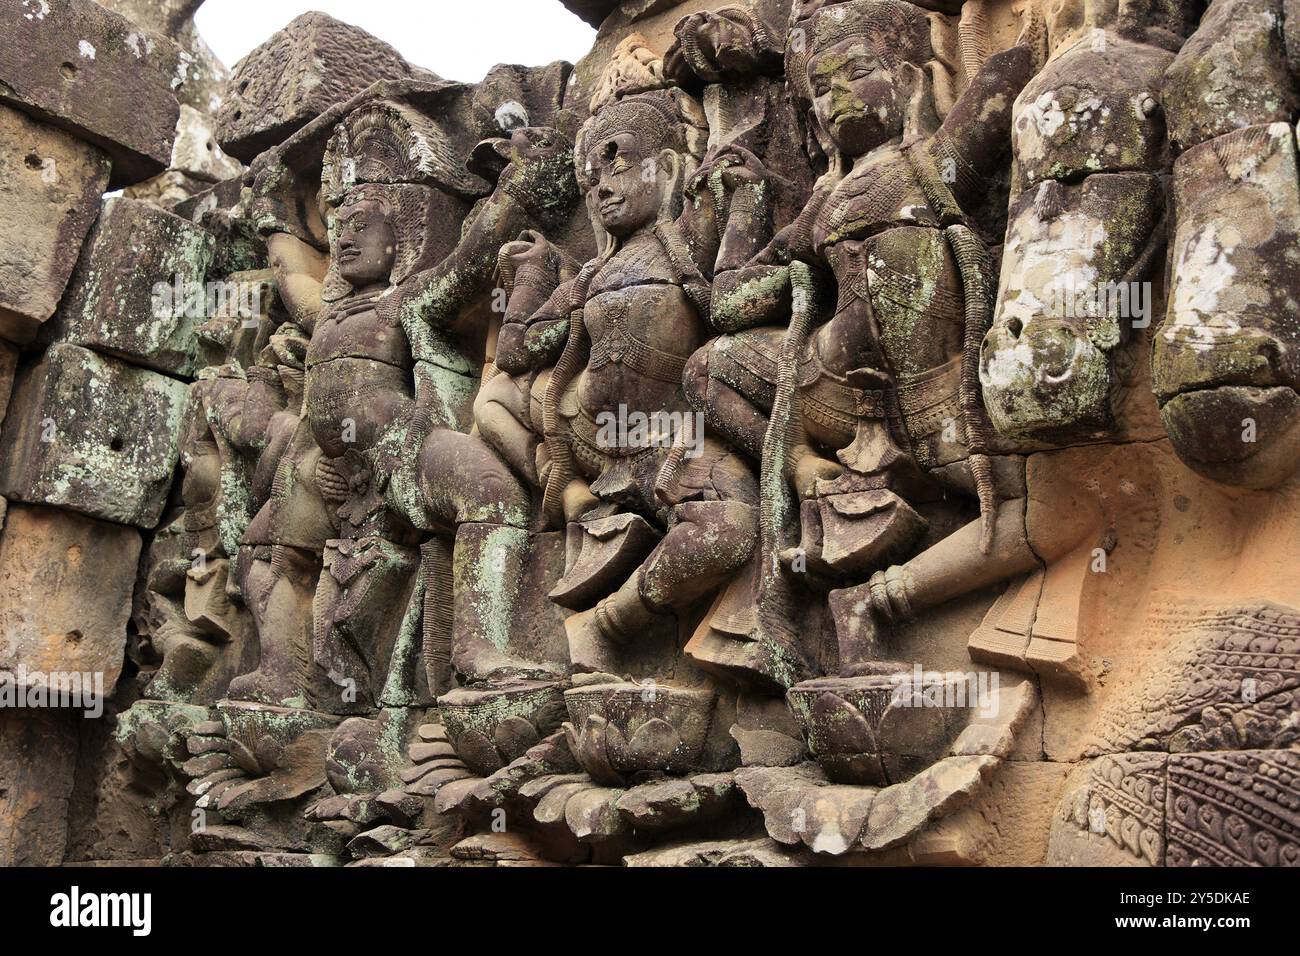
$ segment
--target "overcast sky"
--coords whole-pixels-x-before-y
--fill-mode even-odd
[[[479,81],[492,65],[499,63],[545,64],[560,58],[574,63],[591,48],[596,32],[563,7],[559,0],[206,0],[195,17],[200,33],[228,68],[299,14],[315,9],[363,28],[396,47],[409,62],[429,69],[450,80]]]

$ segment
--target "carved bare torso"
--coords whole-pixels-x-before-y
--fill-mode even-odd
[[[668,261],[652,235],[632,241],[593,278],[583,316],[591,342],[590,358],[578,381],[578,399],[583,413],[594,418],[602,412],[617,413],[621,404],[629,411],[646,412],[684,410],[686,405],[681,386],[682,370],[688,357],[707,337],[704,325],[682,287],[674,282]]]
[[[953,255],[910,165],[897,146],[891,143],[864,157],[826,199],[813,223],[813,247],[829,264],[837,282],[838,300],[834,316],[812,335],[802,383],[834,404],[836,386],[854,385],[854,372],[876,369],[893,377],[902,418],[918,462],[927,466],[947,463],[959,450],[938,448],[936,435],[945,419],[958,416],[957,393],[963,326],[961,279]],[[847,421],[837,424],[834,416],[813,416],[808,419],[810,437],[831,448],[843,447],[854,435]]]
[[[375,308],[373,298],[345,305],[318,322],[307,355],[306,402],[307,414],[315,440],[327,457],[340,457],[350,448],[371,449],[391,423],[408,409],[413,399],[410,370],[412,363],[408,341],[400,325],[386,321]]]

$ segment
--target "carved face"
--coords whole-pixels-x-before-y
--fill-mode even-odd
[[[852,156],[860,156],[902,134],[903,108],[895,78],[864,38],[851,37],[821,51],[808,62],[808,78],[813,97],[814,112],[821,127],[841,151]]]
[[[622,238],[631,235],[655,221],[659,207],[659,178],[667,173],[660,165],[671,161],[671,151],[664,150],[657,156],[647,155],[635,133],[623,132],[604,139],[589,150],[584,168],[584,175],[602,226],[612,235]]]
[[[388,213],[383,204],[371,199],[363,199],[340,208],[339,215],[340,225],[335,245],[335,255],[340,276],[356,289],[388,281],[396,261],[397,237]]]
[[[1300,233],[1300,191],[1292,128],[1284,122],[1237,130],[1183,152],[1173,170],[1176,227],[1170,243],[1173,264],[1167,313],[1155,336],[1152,358],[1153,386],[1173,448],[1187,465],[1213,481],[1253,488],[1270,488],[1290,478],[1300,463],[1300,324],[1295,305],[1300,284],[1300,267],[1294,253]]]
[[[724,61],[733,57],[737,57],[754,48],[753,36],[747,24],[739,22],[724,15],[728,10],[721,13],[698,14],[697,39],[702,49],[711,54],[715,62],[725,66]]]
[[[1045,180],[1020,195],[1010,210],[996,315],[982,345],[980,371],[986,406],[994,425],[1003,435],[1056,441],[1098,436],[1112,426],[1112,354],[1133,328],[1142,329],[1152,322],[1152,285],[1128,275],[1148,246],[1164,201],[1157,175],[1126,172],[1088,176],[1079,184]]]

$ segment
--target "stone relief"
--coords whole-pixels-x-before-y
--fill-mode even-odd
[[[1297,41],[1283,0],[1103,4],[1085,0],[746,0],[565,4],[600,27],[595,49],[577,65],[497,66],[478,84],[445,81],[359,28],[310,12],[226,71],[194,30],[195,2],[2,2],[3,30],[42,55],[0,59],[0,415],[0,864],[162,862],[172,865],[1297,865],[1300,861],[1300,314]],[[47,703],[60,673],[97,685],[102,716]],[[91,92],[98,83],[130,93],[129,115]]]

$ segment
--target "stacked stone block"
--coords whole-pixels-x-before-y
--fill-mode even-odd
[[[74,674],[86,681],[82,700],[108,706],[125,665],[130,611],[143,542],[160,520],[172,488],[184,400],[195,353],[193,322],[151,308],[150,290],[157,281],[203,281],[212,242],[202,231],[145,203],[102,198],[106,190],[131,186],[171,166],[188,57],[171,40],[89,0],[2,0],[0,9],[0,272],[0,673],[0,864],[53,864],[64,860],[79,745],[94,708],[53,707],[53,691]]]

